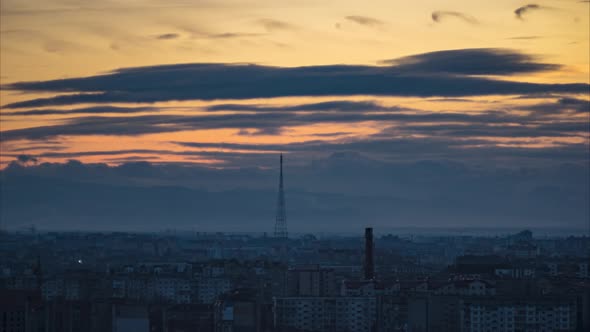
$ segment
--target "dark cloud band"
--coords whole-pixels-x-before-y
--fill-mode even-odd
[[[556,70],[560,69],[560,65],[537,62],[535,58],[529,55],[506,49],[471,49],[439,51],[420,54],[389,60],[382,61],[382,63],[387,64],[399,69],[400,68],[406,73],[436,73],[450,75],[509,75]]]
[[[35,99],[3,106],[7,108],[34,107],[83,103],[98,103],[157,102],[162,101],[267,98],[289,96],[347,96],[352,95],[446,97],[556,93],[588,93],[590,86],[584,83],[552,84],[517,82],[480,77],[472,75],[507,75],[557,69],[558,65],[539,63],[529,56],[513,51],[493,49],[467,49],[427,53],[384,62],[386,66],[330,65],[287,68],[244,64],[186,64],[120,69],[108,74],[88,77],[35,82],[23,82],[6,85],[1,88],[31,92],[74,93],[69,95]]]

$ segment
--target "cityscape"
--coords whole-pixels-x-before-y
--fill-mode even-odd
[[[283,156],[281,155],[276,217],[273,234],[228,234],[169,230],[155,233],[103,232],[40,232],[35,228],[2,234],[1,248],[0,303],[3,331],[204,331],[216,332],[247,331],[343,331],[586,331],[590,325],[590,236],[536,237],[529,229],[503,236],[459,235],[374,235],[373,227],[367,227],[356,236],[347,236],[303,234],[289,237],[283,177]]]
[[[590,0],[419,0],[0,0],[0,332],[589,332],[590,325]]]
[[[371,228],[366,228],[364,242],[361,229],[358,236],[317,238],[311,234],[289,239],[278,239],[261,235],[235,235],[219,233],[187,234],[163,233],[159,234],[26,232],[3,234],[2,245],[1,305],[4,331],[585,331],[589,325],[590,284],[587,252],[589,237],[550,238],[536,239],[529,230],[502,237],[454,236],[429,236],[401,237],[389,234],[373,238]]]

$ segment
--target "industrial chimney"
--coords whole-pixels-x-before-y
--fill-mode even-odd
[[[364,280],[373,280],[375,276],[374,273],[374,256],[373,229],[369,227],[365,229],[365,249],[364,272]]]

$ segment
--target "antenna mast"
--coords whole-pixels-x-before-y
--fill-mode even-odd
[[[283,156],[281,153],[280,158],[280,172],[279,187],[278,196],[276,217],[275,221],[274,238],[288,238],[286,214],[285,200],[283,178]]]

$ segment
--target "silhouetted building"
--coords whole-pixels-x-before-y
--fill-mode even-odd
[[[41,294],[37,291],[4,289],[0,289],[0,331],[5,332],[27,332],[38,331],[42,323],[41,298]]]
[[[487,331],[504,331],[508,332],[525,331],[576,331],[577,311],[575,299],[566,297],[529,297],[525,298],[519,297],[477,297],[477,298],[464,298],[461,309],[461,326],[464,331],[482,332]]]
[[[417,332],[461,331],[461,317],[460,313],[461,305],[461,299],[457,296],[433,296],[424,294],[422,295],[415,295],[410,298],[408,302],[408,331]]]
[[[337,295],[336,281],[333,269],[322,268],[318,265],[311,265],[309,266],[303,266],[292,268],[287,271],[287,296],[332,296]]]
[[[377,328],[377,303],[375,297],[285,297],[285,298],[274,298],[274,326],[277,331],[343,331],[370,332]]]
[[[146,305],[139,305],[117,304],[112,306],[112,332],[149,332],[150,328],[149,313]]]
[[[215,304],[215,332],[259,332],[268,331],[272,326],[272,307],[270,303],[265,303],[257,292],[251,289],[238,289],[221,297]]]
[[[375,278],[374,255],[373,231],[372,228],[365,228],[365,248],[364,271],[364,280],[371,280]]]
[[[213,305],[203,304],[182,304],[168,307],[162,309],[162,318],[165,329],[162,331],[169,332],[214,332],[214,316]]]

